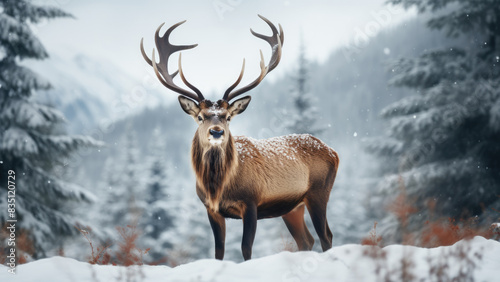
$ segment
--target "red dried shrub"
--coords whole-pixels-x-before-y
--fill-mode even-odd
[[[21,230],[16,230],[15,245],[17,260],[17,264],[23,264],[33,260],[32,258],[36,251],[34,242],[31,237],[29,232],[24,229],[19,229]],[[7,241],[10,236],[10,233],[7,228],[9,224],[5,223],[2,227],[0,234],[0,264],[5,264],[7,261],[7,255],[6,251],[13,247],[8,245]]]
[[[16,241],[16,248],[18,255],[18,264],[23,264],[28,262],[32,260],[32,258],[35,253],[35,248],[34,243],[30,236],[28,231],[24,229],[22,229],[17,232]]]
[[[404,181],[401,176],[399,179],[399,193],[392,203],[386,209],[395,216],[401,229],[402,244],[424,247],[430,247],[447,246],[452,245],[461,240],[466,239],[471,239],[476,236],[481,236],[488,239],[493,238],[495,235],[490,227],[482,226],[477,222],[477,218],[460,219],[457,223],[455,219],[438,217],[434,217],[437,202],[431,198],[427,202],[427,209],[430,213],[429,220],[425,221],[424,225],[419,228],[413,226],[411,230],[420,230],[418,231],[409,231],[408,226],[410,216],[418,212],[416,205],[416,200],[407,195]]]
[[[374,224],[373,228],[366,237],[362,239],[361,244],[364,245],[376,246],[380,246],[382,241],[382,237],[378,235],[377,236],[376,228],[378,223],[376,222],[374,222]]]
[[[419,210],[415,206],[415,201],[409,198],[407,195],[406,189],[403,178],[400,176],[398,180],[399,188],[399,194],[394,200],[387,208],[388,211],[395,215],[401,226],[403,230],[407,228],[409,216],[415,213]]]
[[[137,246],[137,241],[140,235],[140,233],[135,225],[128,225],[125,227],[115,227],[121,238],[121,240],[117,243],[118,249],[114,251],[109,250],[110,245],[95,247],[92,239],[91,230],[88,226],[84,228],[76,226],[75,227],[84,237],[89,244],[91,252],[88,262],[91,264],[106,265],[110,264],[123,266],[140,265],[144,265],[143,256],[147,254],[150,249],[143,250]]]
[[[488,239],[500,239],[500,227],[493,225],[489,227],[482,226],[477,222],[477,218],[464,219],[457,222],[453,219],[433,218],[436,202],[432,200],[428,201],[428,209],[430,213],[430,219],[421,227],[419,232],[412,232],[408,229],[409,217],[417,211],[414,200],[408,198],[402,178],[400,178],[400,193],[387,209],[395,215],[399,223],[402,241],[401,243],[428,248],[453,245],[459,241],[471,239],[476,236],[481,236]],[[427,277],[428,281],[474,281],[474,271],[481,262],[482,257],[479,251],[472,251],[470,244],[462,244],[453,249],[443,250],[441,256],[435,258],[429,257],[427,261],[429,266],[429,272]],[[382,237],[377,234],[376,230],[377,222],[375,222],[374,227],[361,243],[372,247],[364,249],[363,255],[374,260],[375,264],[375,275],[382,281],[416,281],[416,276],[412,274],[415,269],[414,258],[410,255],[404,255],[397,265],[389,265],[386,251],[381,248]],[[458,272],[452,272],[449,263],[451,257],[454,261],[454,268],[458,267]]]
[[[474,218],[466,220],[460,220],[457,224],[455,220],[450,218],[451,219],[445,220],[427,221],[421,237],[421,245],[424,247],[429,247],[450,246],[463,239],[469,240],[476,236],[481,236],[488,239],[492,238],[494,234],[490,228],[479,226],[476,219]]]
[[[143,255],[145,255],[149,252],[150,248],[143,250],[137,246],[136,242],[139,237],[140,233],[135,225],[128,225],[125,227],[116,227],[117,230],[121,237],[121,241],[118,244],[119,248],[115,255],[114,265],[121,265],[125,266],[136,265],[143,265]]]
[[[109,245],[98,247],[94,250],[94,245],[92,240],[91,237],[91,228],[89,227],[81,227],[75,226],[76,229],[82,234],[89,244],[89,245],[91,249],[91,255],[88,261],[91,264],[93,264],[106,265],[110,263],[111,255],[107,252],[108,250]]]
[[[281,245],[278,247],[277,252],[278,253],[284,251],[293,252],[297,252],[298,250],[298,248],[294,240],[290,239],[291,238],[284,236],[286,235],[281,234]]]

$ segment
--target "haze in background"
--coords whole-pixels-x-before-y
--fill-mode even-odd
[[[366,191],[373,187],[374,180],[369,178],[368,171],[374,162],[367,159],[360,146],[361,138],[377,133],[381,126],[377,114],[382,107],[403,95],[388,89],[385,62],[409,52],[420,52],[420,40],[408,44],[422,25],[413,23],[410,33],[407,27],[390,28],[410,17],[409,13],[383,6],[384,1],[309,1],[207,1],[114,1],[90,1],[43,2],[59,6],[76,17],[33,26],[52,57],[48,60],[32,65],[33,69],[53,83],[55,88],[45,99],[64,111],[70,131],[94,136],[108,145],[103,149],[82,156],[71,164],[70,178],[96,194],[100,200],[89,215],[86,207],[81,216],[91,221],[111,213],[101,210],[107,206],[123,211],[129,210],[128,202],[112,193],[127,186],[111,184],[116,177],[125,183],[140,182],[134,191],[143,196],[150,174],[151,140],[161,140],[166,148],[163,156],[167,163],[166,191],[180,208],[168,204],[169,210],[184,214],[179,226],[170,230],[175,238],[190,241],[171,244],[192,248],[190,259],[211,257],[213,245],[206,240],[212,236],[205,212],[194,192],[194,176],[190,168],[189,145],[196,127],[190,118],[183,113],[177,104],[168,104],[178,96],[163,87],[140,55],[139,42],[144,36],[146,52],[152,51],[154,31],[163,21],[167,27],[185,19],[189,20],[172,34],[171,42],[176,45],[199,43],[197,48],[183,52],[183,67],[187,78],[211,99],[218,99],[239,74],[242,58],[247,60],[243,85],[253,80],[259,72],[259,48],[268,61],[271,50],[266,43],[250,34],[249,28],[264,34],[271,34],[270,28],[256,15],[261,13],[276,24],[281,23],[286,34],[281,64],[251,95],[255,97],[246,114],[232,123],[232,134],[263,138],[291,133],[282,126],[292,113],[291,95],[302,37],[310,69],[309,89],[314,96],[314,106],[319,109],[318,123],[327,128],[320,138],[339,152],[342,163],[328,210],[336,243],[357,242],[371,228],[373,221],[366,220],[365,199]],[[254,252],[257,257],[280,250],[288,233],[280,218],[260,222]],[[228,221],[227,258],[240,260],[241,221]],[[147,94],[136,104],[130,93],[139,87],[147,90]],[[82,257],[81,249],[68,242],[67,254],[74,257]],[[96,223],[94,230],[115,232],[113,225]],[[177,69],[177,54],[171,58],[171,71]],[[126,159],[133,151],[137,154],[136,161]],[[128,173],[130,167],[135,167],[135,174]],[[146,213],[142,219],[151,219],[151,214]]]
[[[161,23],[165,22],[164,32],[168,26],[183,20],[189,20],[171,35],[173,44],[189,44],[198,43],[199,47],[184,52],[183,65],[187,78],[205,93],[221,93],[237,78],[243,57],[247,59],[246,72],[242,84],[252,81],[259,71],[259,49],[263,50],[265,58],[269,59],[270,51],[266,43],[252,36],[249,31],[249,26],[259,33],[270,34],[269,28],[256,14],[260,14],[283,26],[285,33],[284,53],[280,67],[275,70],[268,80],[273,81],[282,76],[295,64],[299,49],[301,35],[306,45],[308,57],[313,61],[324,62],[332,50],[341,46],[368,39],[376,35],[381,29],[395,25],[413,14],[404,11],[400,8],[393,8],[383,5],[385,0],[327,1],[269,1],[229,0],[153,1],[110,0],[106,1],[46,0],[42,4],[57,6],[74,15],[76,19],[65,19],[33,26],[49,53],[56,54],[66,60],[82,54],[94,58],[101,58],[103,62],[112,63],[150,87],[159,87],[159,83],[153,78],[151,68],[146,65],[139,52],[139,41],[144,36],[146,52],[150,53],[154,45],[153,40],[154,31]],[[171,70],[176,69],[177,57],[173,57]],[[165,95],[166,99],[173,101],[177,95]]]

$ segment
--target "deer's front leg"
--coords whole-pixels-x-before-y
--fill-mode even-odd
[[[225,250],[225,218],[221,215],[207,208],[207,211],[211,227],[213,231],[215,242],[215,258],[221,260],[223,259]]]
[[[252,247],[254,240],[256,232],[257,222],[257,208],[255,204],[250,204],[246,207],[243,219],[243,223],[244,227],[243,228],[242,249],[242,253],[245,260],[250,260],[252,253]]]

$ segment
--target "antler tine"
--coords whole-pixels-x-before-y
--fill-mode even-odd
[[[157,77],[163,85],[169,89],[178,93],[182,95],[190,98],[194,100],[199,102],[201,101],[198,95],[188,91],[176,86],[176,85],[165,80],[163,75],[160,75],[159,68],[158,70],[158,65],[156,64],[155,55],[154,49],[153,48],[152,61],[152,65],[154,70]],[[171,77],[171,80],[178,72],[177,70]]]
[[[244,73],[245,67],[245,59],[243,59],[242,68],[240,74],[235,83],[228,88],[225,92],[223,97],[223,101],[224,100],[230,101],[228,99],[228,96],[233,89],[236,88],[239,83],[240,83]]]
[[[243,69],[236,82],[227,89],[222,99],[228,101],[252,89],[258,85],[262,81],[266,75],[274,69],[279,63],[281,57],[282,47],[284,39],[284,34],[281,25],[279,25],[279,33],[277,28],[266,18],[260,15],[258,16],[265,21],[270,27],[273,33],[271,36],[267,36],[254,32],[251,28],[250,30],[253,35],[264,40],[269,43],[272,49],[272,53],[271,58],[268,65],[265,67],[264,59],[261,51],[260,50],[261,60],[260,64],[261,72],[259,77],[255,79],[252,83],[235,91],[230,93],[239,83],[243,75]]]
[[[146,55],[143,45],[143,39],[145,38],[141,38],[140,48],[141,52],[141,53],[143,57],[150,66],[153,66],[152,60]],[[178,73],[178,71],[175,71],[171,76],[173,79]],[[154,52],[154,49],[153,50]]]
[[[202,94],[195,86],[188,82],[184,75],[182,68],[181,61],[181,53],[179,53],[178,66],[178,71],[182,80],[184,83],[186,85],[196,93],[200,99],[200,101],[204,100],[204,96]]]
[[[267,36],[254,32],[251,28],[250,30],[253,35],[264,40],[269,43],[273,51],[269,66],[269,72],[273,70],[279,63],[281,56],[281,49],[283,45],[284,41],[284,33],[280,24],[279,25],[279,33],[275,26],[266,18],[260,15],[258,15],[261,19],[265,21],[270,27],[273,33],[272,36]],[[280,49],[276,51],[275,48]]]
[[[141,38],[140,47],[141,53],[143,57],[150,66],[154,66],[152,64],[152,60],[146,55],[143,45],[144,38]]]
[[[152,60],[148,58],[144,50],[142,38],[140,47],[142,55],[148,64],[152,66],[161,83],[166,87],[171,90],[195,100],[199,102],[204,100],[202,93],[195,87],[182,77],[182,79],[187,86],[192,89],[195,93],[193,93],[178,86],[173,82],[173,78],[179,73],[179,70],[171,74],[168,72],[168,61],[171,54],[182,50],[191,49],[197,46],[199,44],[187,45],[174,45],[169,42],[169,37],[173,30],[186,21],[182,21],[173,25],[167,30],[163,36],[160,36],[159,33],[164,24],[162,24],[155,30],[155,43],[158,50],[159,58],[159,63],[157,64],[154,58],[154,48],[153,51],[153,55]]]

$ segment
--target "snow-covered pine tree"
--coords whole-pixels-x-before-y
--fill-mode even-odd
[[[461,217],[478,216],[486,221],[493,208],[500,208],[500,47],[498,43],[500,36],[500,3],[496,0],[475,1],[471,0],[389,0],[390,4],[402,5],[406,8],[417,6],[419,13],[434,13],[428,24],[429,28],[447,31],[447,35],[465,38],[469,46],[452,47],[442,50],[429,51],[417,58],[401,59],[393,68],[394,76],[391,82],[394,86],[412,88],[416,93],[383,109],[382,116],[390,121],[389,129],[385,137],[370,142],[367,149],[383,157],[380,162],[385,164],[386,178],[379,184],[386,204],[390,202],[402,187],[417,212],[410,214],[408,230],[417,231],[430,214],[457,219]],[[398,226],[392,216],[386,216],[387,226]],[[392,235],[397,234],[397,228],[392,228]]]
[[[106,192],[100,205],[101,225],[110,238],[114,240],[119,239],[117,236],[116,227],[125,227],[128,225],[140,225],[141,219],[145,216],[144,211],[146,206],[145,197],[146,177],[145,161],[141,160],[135,131],[129,125],[125,135],[117,144],[117,154],[106,161],[104,176],[106,186],[105,188]]]
[[[317,135],[324,131],[324,128],[315,125],[318,119],[318,110],[313,104],[315,100],[314,96],[309,91],[308,83],[309,79],[309,71],[308,67],[309,63],[306,57],[306,49],[302,41],[300,48],[298,63],[297,73],[292,76],[293,83],[293,87],[292,89],[293,93],[292,97],[293,101],[293,110],[290,112],[287,111],[287,120],[285,124],[285,127],[289,132],[299,134],[308,133],[313,135]]]
[[[176,263],[185,263],[200,259],[213,258],[215,251],[212,230],[207,219],[207,214],[205,208],[195,193],[191,189],[192,193],[189,190],[179,201],[179,205],[175,212],[176,220],[176,224],[175,229],[171,229],[170,233],[173,234],[173,247],[168,254]],[[177,187],[188,187],[194,190],[191,183],[187,182],[183,183],[179,183]]]
[[[175,218],[172,214],[178,205],[176,197],[172,194],[173,184],[168,173],[167,161],[165,157],[167,151],[165,139],[161,134],[160,128],[156,128],[152,135],[149,154],[148,175],[147,185],[145,193],[146,201],[145,213],[140,223],[141,228],[144,232],[140,243],[145,247],[150,248],[148,260],[155,262],[161,262],[165,259],[168,260],[168,249],[172,247],[172,232],[167,233],[168,230],[173,228],[175,223]]]
[[[71,215],[71,210],[68,206],[72,203],[91,200],[92,196],[80,186],[62,180],[62,173],[70,158],[79,148],[100,145],[97,141],[85,136],[66,136],[63,127],[64,116],[55,109],[37,102],[32,98],[35,92],[50,89],[50,84],[19,62],[29,59],[45,60],[49,55],[30,28],[30,24],[35,24],[45,19],[71,16],[58,8],[33,5],[30,1],[18,0],[0,0],[0,177],[0,205],[3,209],[0,213],[0,225],[5,226],[7,219],[17,219],[16,227],[18,231],[25,230],[33,241],[35,258],[44,257],[57,241],[66,236],[78,233],[74,226],[76,221]],[[15,179],[9,178],[16,183],[16,216],[7,213],[7,176],[11,170],[15,175]],[[3,239],[0,243],[3,248]]]

